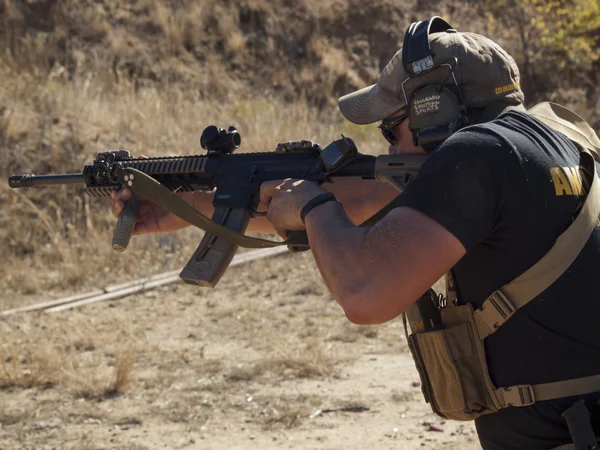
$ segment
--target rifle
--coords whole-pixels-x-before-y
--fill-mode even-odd
[[[134,157],[126,150],[109,151],[98,153],[93,163],[84,167],[82,173],[38,175],[28,174],[9,176],[8,183],[11,188],[32,187],[67,184],[85,184],[85,192],[92,197],[109,196],[111,191],[126,186],[132,190],[134,195],[127,203],[117,222],[113,235],[112,246],[117,251],[124,251],[128,246],[137,218],[141,199],[148,199],[206,232],[194,254],[180,274],[180,278],[186,283],[210,287],[215,286],[230,263],[238,247],[259,248],[287,245],[291,251],[301,251],[309,249],[306,232],[290,232],[287,241],[279,242],[251,237],[244,235],[251,217],[263,216],[267,214],[258,210],[260,186],[265,181],[292,178],[314,181],[320,184],[336,177],[359,177],[389,182],[401,189],[414,177],[425,159],[424,155],[374,156],[360,154],[352,140],[344,136],[323,148],[311,141],[304,140],[279,143],[274,152],[246,153],[232,154],[241,144],[241,135],[232,125],[227,131],[211,125],[202,132],[200,144],[208,153],[201,155],[157,157],[140,159]],[[211,191],[216,188],[213,203],[215,210],[211,221],[174,193],[180,191]]]

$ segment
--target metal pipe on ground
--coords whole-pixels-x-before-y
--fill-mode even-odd
[[[0,318],[18,313],[41,310],[48,312],[58,312],[77,307],[97,302],[122,298],[137,293],[149,291],[158,287],[176,282],[180,280],[178,275],[181,270],[176,270],[132,281],[109,286],[104,288],[85,293],[54,300],[47,301],[0,312]],[[287,247],[283,246],[256,250],[238,254],[234,257],[229,267],[240,265],[245,263],[264,258],[281,254],[288,252]]]

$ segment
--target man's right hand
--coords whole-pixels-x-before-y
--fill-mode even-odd
[[[190,225],[189,223],[150,201],[145,200],[141,202],[140,209],[136,225],[133,234],[136,235],[160,232],[165,232],[176,231]],[[118,218],[125,206],[125,202],[131,199],[133,194],[131,190],[124,188],[119,191],[115,190],[111,192],[110,197],[112,204],[112,212],[114,216]],[[194,192],[184,192],[178,195],[194,206]]]

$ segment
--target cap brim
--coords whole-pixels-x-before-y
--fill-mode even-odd
[[[339,108],[343,115],[350,121],[356,124],[368,124],[380,121],[386,118],[397,111],[405,107],[404,101],[388,94],[384,91],[376,84],[367,87],[341,97],[339,100]]]

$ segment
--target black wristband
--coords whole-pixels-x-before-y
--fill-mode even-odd
[[[300,217],[304,225],[305,222],[305,216],[315,207],[332,200],[337,201],[335,195],[331,192],[327,192],[318,195],[309,200],[302,209],[300,213]]]

